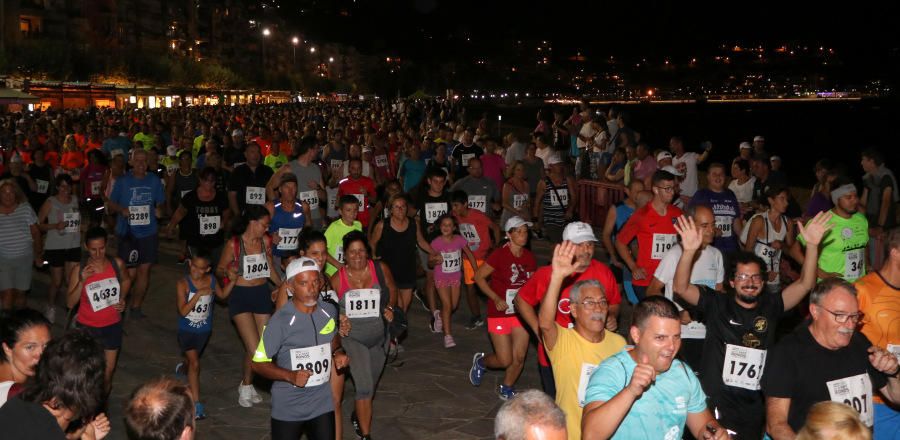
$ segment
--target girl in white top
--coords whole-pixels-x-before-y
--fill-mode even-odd
[[[753,252],[766,263],[768,272],[767,287],[770,292],[780,292],[780,262],[783,249],[789,249],[792,244],[795,234],[793,227],[784,214],[788,205],[788,190],[783,187],[773,187],[766,191],[767,201],[769,208],[766,212],[757,214],[752,217],[742,236],[743,245],[745,250]]]
[[[738,202],[744,207],[752,201],[753,187],[755,183],[755,177],[750,175],[749,161],[738,158],[733,161],[731,169],[732,180],[728,187],[734,192]]]

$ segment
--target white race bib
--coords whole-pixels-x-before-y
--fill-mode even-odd
[[[106,278],[88,284],[85,288],[87,296],[93,311],[97,312],[111,306],[118,304],[120,300],[120,284],[116,278]]]
[[[704,324],[695,321],[691,321],[688,325],[681,324],[681,328],[682,331],[681,336],[682,339],[705,339],[706,335],[706,328]]]
[[[170,176],[171,175],[175,173],[178,170],[179,166],[178,164],[169,164],[166,166],[167,172]]]
[[[461,157],[462,167],[467,167],[469,163],[470,160],[476,156],[473,152],[472,154],[462,154]]]
[[[63,213],[64,218],[63,221],[65,226],[64,233],[75,233],[80,232],[80,213],[76,212]]]
[[[213,216],[204,215],[200,215],[199,217],[200,235],[212,235],[216,234],[220,230],[221,224],[221,217],[217,215]]]
[[[36,179],[35,181],[37,189],[37,192],[41,194],[47,194],[49,187],[49,182],[44,180]]]
[[[379,155],[375,157],[375,161],[376,167],[382,168],[386,168],[388,165],[388,161],[386,155]]]
[[[677,234],[670,234],[654,233],[652,237],[651,259],[657,260],[661,260],[665,255],[677,241]]]
[[[352,194],[358,201],[358,212],[362,212],[365,211],[366,204],[365,203],[365,195],[363,194]]]
[[[466,223],[460,223],[459,228],[460,232],[470,245],[475,244],[480,244],[481,240],[479,235],[474,225]]]
[[[262,278],[268,278],[270,275],[270,271],[267,259],[265,254],[259,253],[261,254],[247,255],[243,256],[243,278],[246,280],[252,280]]]
[[[514,194],[512,198],[513,202],[513,206],[515,209],[519,209],[523,208],[526,204],[528,200],[528,195],[522,194]]]
[[[830,381],[826,383],[832,401],[845,404],[855,409],[860,415],[860,420],[867,426],[872,428],[874,420],[872,397],[873,395],[871,381],[867,373],[863,373],[858,375],[846,378]]]
[[[298,198],[309,205],[311,211],[318,209],[319,205],[319,201],[318,192],[314,190],[310,191],[305,191],[300,193]]]
[[[265,188],[259,187],[248,186],[246,189],[246,203],[253,205],[261,205],[265,204],[266,197],[265,196]]]
[[[722,378],[725,385],[737,387],[755,391],[760,389],[759,383],[764,369],[765,364],[766,350],[762,350],[746,347],[727,344],[722,373]]]
[[[208,319],[212,305],[213,294],[200,297],[195,305],[186,316],[186,319],[192,323],[201,324],[205,322]],[[198,293],[196,292],[188,292],[188,302]]]
[[[849,280],[853,280],[861,276],[864,266],[864,249],[853,249],[855,250],[850,250],[845,253],[844,278]]]
[[[461,268],[461,251],[459,250],[449,252],[441,252],[442,258],[442,273],[455,273],[460,272]]]
[[[516,314],[514,303],[516,297],[519,289],[506,289],[506,295],[505,302],[509,305],[505,313],[508,315]]]
[[[887,348],[886,346],[887,351],[891,353],[900,361],[900,345],[888,344],[887,343]]]
[[[316,346],[304,348],[290,349],[291,367],[293,372],[302,369],[313,373],[307,380],[305,387],[317,386],[326,383],[330,380],[330,373],[332,365],[331,350],[331,344],[327,343]]]
[[[440,216],[447,213],[447,203],[442,202],[438,203],[425,203],[425,214],[426,222],[430,224],[434,223]]]
[[[341,168],[343,164],[343,161],[338,159],[333,159],[329,162],[331,162],[331,167],[333,170],[337,170]]]
[[[554,191],[553,189],[547,190],[550,196],[550,200],[551,206],[557,207],[562,206],[567,207],[569,203],[569,196],[567,188],[559,188]],[[556,196],[558,192],[558,197]]]
[[[598,365],[591,364],[587,363],[582,363],[577,396],[579,407],[583,407],[586,392],[586,388],[590,379],[591,375]]]
[[[91,188],[90,192],[92,196],[99,196],[100,194],[102,181],[95,181],[91,183]]]
[[[715,216],[715,224],[716,228],[720,233],[721,237],[726,238],[731,237],[733,233],[732,228],[734,219],[729,216]]]
[[[354,289],[346,292],[344,296],[346,307],[345,312],[347,317],[352,319],[357,318],[373,318],[381,316],[381,292],[377,289]]]
[[[145,226],[150,224],[150,205],[140,205],[138,206],[129,206],[129,225],[134,226]]]
[[[766,269],[771,272],[779,273],[780,269],[781,251],[763,243],[757,242],[754,247],[754,253],[762,259],[768,266]],[[776,277],[776,285],[777,283],[778,277]]]
[[[279,228],[278,233],[280,240],[277,246],[277,250],[295,250],[298,248],[299,236],[302,228]]]
[[[483,213],[487,213],[486,196],[482,195],[468,195],[468,208],[472,209],[476,209]]]
[[[334,258],[339,262],[343,263],[344,254],[343,247],[340,243],[336,249]]]

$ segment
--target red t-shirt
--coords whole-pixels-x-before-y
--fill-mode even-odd
[[[494,293],[505,299],[509,305],[513,305],[512,299],[515,291],[521,288],[536,270],[536,261],[532,252],[523,248],[521,257],[517,257],[512,254],[508,245],[493,251],[485,262],[494,269],[490,277],[490,285]],[[503,317],[516,316],[514,308],[511,313],[498,311],[493,301],[488,301],[487,312],[487,317]],[[513,293],[508,292],[511,289]]]
[[[374,181],[370,178],[365,176],[361,176],[357,179],[353,179],[348,177],[340,181],[337,195],[338,199],[344,195],[355,195],[359,200],[359,210],[358,219],[364,227],[368,227],[370,216],[370,208],[369,206],[370,198],[375,197],[375,186]]]
[[[636,237],[638,241],[638,257],[636,261],[637,266],[644,269],[647,275],[643,280],[633,279],[632,284],[638,286],[648,286],[657,267],[665,254],[677,241],[677,233],[674,226],[677,217],[683,214],[680,209],[672,205],[668,206],[665,215],[660,216],[652,206],[653,205],[649,203],[634,213],[619,232],[616,238],[619,243],[628,244]]]
[[[121,286],[118,282],[115,270],[111,264],[117,264],[112,260],[107,260],[106,266],[102,272],[91,275],[83,283],[77,318],[78,323],[92,327],[105,327],[118,323],[121,319],[120,313],[112,306],[122,298]],[[118,289],[114,289],[115,285],[119,285]],[[94,311],[95,306],[98,310]]]
[[[468,213],[465,217],[459,216],[455,216],[459,226],[460,234],[467,240],[470,249],[477,260],[484,260],[491,248],[490,224],[493,222],[484,214],[476,209],[468,209]]]
[[[572,285],[581,280],[592,279],[599,281],[606,292],[606,299],[610,306],[621,304],[621,295],[619,291],[617,282],[612,272],[605,264],[592,260],[590,265],[584,272],[571,275],[563,281],[562,290],[560,294],[556,317],[556,321],[560,326],[568,328],[572,321],[569,311],[569,295]],[[552,266],[542,266],[518,292],[518,296],[533,307],[540,303],[546,293],[551,278]],[[544,366],[549,365],[542,343],[539,343],[538,355],[540,364]],[[538,315],[539,310],[535,310]]]
[[[259,145],[262,157],[265,157],[269,155],[271,147],[271,140],[266,139],[259,137],[254,138],[250,141],[257,143]],[[285,152],[286,156],[289,152]]]

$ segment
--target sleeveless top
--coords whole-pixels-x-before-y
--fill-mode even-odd
[[[239,252],[235,255],[234,262],[236,266],[238,276],[244,277],[244,257],[248,255],[241,235],[237,235],[231,240],[237,240],[239,245],[238,248]],[[267,254],[265,246],[265,239],[260,237],[262,253],[264,257],[264,262],[268,267],[268,259],[266,258]],[[270,272],[274,268],[267,267]],[[245,277],[245,281],[252,281],[247,279]]]
[[[415,281],[417,276],[413,269],[417,264],[417,241],[416,226],[413,219],[408,219],[408,225],[405,231],[401,232],[394,229],[391,223],[391,218],[383,219],[382,235],[377,247],[377,253],[390,268],[397,284],[407,284]]]
[[[512,189],[512,200],[510,201],[514,208],[520,209],[526,205],[529,202],[528,185],[527,179],[525,183],[526,188],[525,192],[522,192],[508,180],[504,185],[509,185]],[[500,221],[500,226],[504,227],[508,219],[519,214],[515,212],[511,211],[504,207],[503,210]]]
[[[178,328],[179,332],[204,333],[211,332],[212,328],[212,323],[216,283],[215,277],[210,274],[210,287],[212,294],[202,298],[197,302],[192,310],[185,316],[180,316]],[[186,275],[185,278],[188,284],[188,292],[187,301],[189,302],[198,290],[192,282],[190,275]]]
[[[541,201],[543,208],[543,221],[545,225],[565,226],[565,212],[569,203],[571,203],[569,192],[567,179],[564,178],[562,184],[558,186],[554,185],[549,176],[545,177],[545,189],[543,197]],[[561,200],[557,201],[558,196],[562,198],[567,202],[565,203]]]
[[[340,287],[337,293],[339,300],[341,314],[346,315],[352,323],[349,337],[368,347],[372,347],[383,344],[386,338],[386,326],[383,317],[383,311],[388,305],[390,295],[387,287],[383,280],[380,264],[376,265],[374,261],[368,260],[368,266],[372,277],[370,287],[361,289],[352,289],[347,276],[346,267],[340,268],[339,273]],[[366,311],[375,316],[363,317],[354,317],[354,313],[366,315]]]
[[[779,240],[783,241],[787,234],[787,219],[783,214],[781,217],[781,230],[777,232],[769,217],[768,211],[763,213],[755,214],[750,221],[752,224],[753,218],[762,217],[764,221],[764,234],[759,236],[756,240],[753,250],[756,255],[763,259],[767,266],[765,270],[773,272],[779,273],[782,250],[771,247],[771,243]],[[769,288],[780,286],[780,277],[776,276],[775,280],[770,282],[766,281]],[[747,227],[743,230],[748,231],[750,227]],[[746,241],[747,237],[746,235],[742,238]]]
[[[63,204],[55,195],[47,199],[50,203],[50,210],[47,217],[48,224],[54,224],[60,222],[65,222],[65,228],[62,230],[52,229],[47,232],[44,248],[46,250],[54,250],[80,248],[81,232],[81,224],[78,200],[74,195],[68,204]]]
[[[612,241],[615,242],[615,238],[617,234],[622,228],[634,212],[636,209],[629,206],[624,202],[620,202],[615,205],[616,219],[614,229],[612,235]]]
[[[274,204],[273,215],[268,229],[270,233],[278,232],[281,238],[278,244],[272,243],[272,249],[273,255],[280,257],[291,251],[297,250],[299,246],[299,236],[301,231],[305,225],[305,218],[301,202],[294,200],[292,209],[289,213],[283,209],[283,204],[279,201]]]
[[[89,276],[83,283],[79,305],[77,323],[92,327],[106,327],[120,322],[121,318],[120,313],[112,306],[120,301],[122,297],[120,285],[113,265],[115,261],[107,259],[104,271]]]

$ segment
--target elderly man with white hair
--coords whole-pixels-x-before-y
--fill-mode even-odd
[[[496,440],[563,440],[567,438],[565,415],[548,395],[538,390],[525,390],[501,406],[495,419],[494,436]]]

